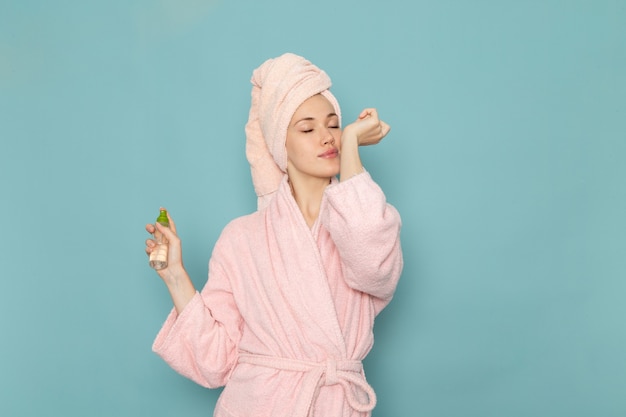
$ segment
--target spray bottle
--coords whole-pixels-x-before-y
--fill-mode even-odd
[[[150,254],[149,261],[150,266],[156,270],[158,270],[166,268],[168,263],[168,242],[166,237],[159,231],[155,227],[154,237],[157,245]],[[166,227],[169,227],[169,221],[167,215],[167,211],[162,208],[156,222]]]

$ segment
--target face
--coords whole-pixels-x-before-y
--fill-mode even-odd
[[[338,174],[340,169],[340,157],[339,152],[340,146],[341,130],[339,126],[339,118],[329,100],[322,95],[318,94],[304,101],[298,108],[294,114],[287,129],[286,148],[288,163],[288,171],[290,176],[299,175],[327,179]]]

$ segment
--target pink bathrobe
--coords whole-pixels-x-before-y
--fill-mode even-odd
[[[215,417],[361,417],[370,416],[377,398],[366,380],[361,363],[372,347],[374,318],[392,299],[403,265],[400,238],[401,219],[395,208],[388,204],[380,187],[365,172],[340,183],[335,180],[326,189],[317,223],[309,229],[292,195],[285,177],[267,209],[236,219],[227,225],[215,246],[209,265],[209,278],[201,293],[197,293],[179,316],[173,309],[154,343],[153,349],[176,371],[205,387],[225,387],[215,408]]]

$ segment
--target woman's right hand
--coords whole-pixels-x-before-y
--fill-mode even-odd
[[[147,224],[145,228],[148,233],[153,234],[158,231],[168,240],[168,264],[166,268],[156,271],[167,286],[177,312],[179,315],[196,294],[196,290],[189,276],[184,268],[182,260],[182,254],[181,241],[177,233],[175,224],[168,211],[169,228],[158,223],[154,224]],[[154,239],[147,239],[146,244],[145,251],[148,256],[154,251],[157,245]]]
[[[168,240],[168,264],[166,268],[157,271],[158,275],[167,283],[172,283],[179,277],[185,274],[182,259],[182,252],[181,241],[177,233],[175,223],[168,212],[169,227],[164,226],[159,223],[145,225],[146,231],[152,235],[158,231]],[[157,245],[154,239],[147,239],[145,243],[145,251],[148,256],[156,249]]]

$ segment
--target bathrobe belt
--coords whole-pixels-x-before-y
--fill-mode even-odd
[[[355,410],[361,412],[369,412],[376,406],[376,396],[374,390],[366,381],[362,373],[363,369],[361,361],[355,360],[337,360],[330,358],[323,362],[315,362],[244,353],[240,354],[237,362],[256,365],[279,370],[302,372],[306,373],[302,389],[299,394],[293,416],[297,417],[312,416],[315,402],[321,387],[340,384],[343,388],[348,403]],[[355,388],[360,389],[368,396],[367,401],[363,402],[363,398],[357,398]]]

